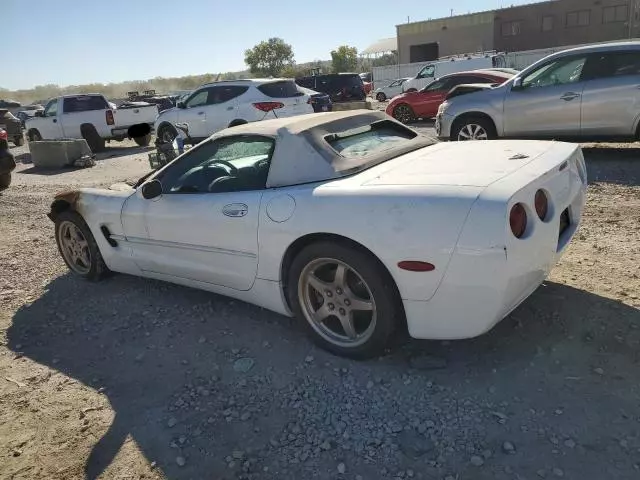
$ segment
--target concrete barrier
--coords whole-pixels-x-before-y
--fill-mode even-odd
[[[29,141],[29,148],[34,166],[41,168],[61,168],[71,166],[78,160],[84,157],[91,157],[92,153],[85,139],[62,139],[58,140]]]

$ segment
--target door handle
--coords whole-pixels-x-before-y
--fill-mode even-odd
[[[52,123],[57,123],[57,119],[54,118],[52,121],[54,122]]]
[[[241,203],[234,203],[232,204],[228,204],[223,207],[222,212],[225,216],[232,217],[243,217],[247,215],[248,211],[248,205]]]
[[[563,100],[567,101],[571,101],[581,96],[580,94],[572,92],[567,92],[569,93],[565,93],[562,97],[559,97]]]
[[[206,113],[202,111],[197,113],[199,115],[203,115]]]
[[[228,107],[227,106],[227,110],[229,110],[229,111],[234,109],[234,107],[232,106]]]

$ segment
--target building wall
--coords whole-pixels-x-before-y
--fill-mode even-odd
[[[628,4],[634,5],[634,0],[556,0],[495,11],[494,36],[495,49],[502,51],[519,51],[567,45],[575,45],[630,38]],[[588,25],[569,25],[568,14],[573,13],[573,20],[577,19],[575,13],[588,11]],[[606,7],[620,7],[616,21],[608,22],[603,21]],[[552,28],[545,31],[543,27],[543,21],[548,29],[550,23],[552,23]],[[624,21],[619,14],[625,12]],[[608,14],[614,13],[609,9]],[[514,31],[519,33],[513,36]],[[520,24],[514,26],[514,22]],[[584,21],[584,14],[581,14]]]
[[[575,45],[605,41],[640,37],[640,0],[551,0],[532,4],[512,7],[498,10],[398,25],[397,30],[399,63],[411,63],[411,46],[436,42],[439,46],[439,56],[443,56],[474,52],[482,50],[517,51],[530,50],[567,45]],[[569,26],[569,14],[589,10],[588,25]],[[605,22],[604,13],[606,8],[620,7],[618,14],[625,12],[623,19],[619,14],[614,22]],[[629,24],[629,8],[634,19],[631,30]],[[552,29],[543,30],[543,22],[548,27],[551,20],[553,22]],[[580,22],[585,23],[583,15]],[[575,13],[572,20],[576,20]]]
[[[439,44],[439,56],[445,56],[482,50],[494,50],[494,16],[493,12],[480,13],[446,18],[435,20],[397,25],[399,63],[411,63],[410,52],[411,46],[435,42]]]

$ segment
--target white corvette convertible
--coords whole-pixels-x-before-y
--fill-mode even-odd
[[[339,355],[361,358],[381,354],[394,332],[407,329],[411,337],[425,339],[462,339],[484,334],[528,297],[545,279],[578,228],[585,201],[586,169],[580,147],[569,143],[530,141],[435,143],[380,112],[354,111],[309,115],[248,124],[221,131],[125,190],[85,189],[57,194],[50,211],[60,252],[71,271],[94,281],[111,271],[164,280],[241,299],[285,315],[296,315],[320,345]]]

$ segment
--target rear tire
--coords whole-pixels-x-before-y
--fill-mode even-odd
[[[303,249],[294,259],[288,273],[288,299],[293,311],[315,343],[334,354],[355,359],[365,359],[382,355],[390,345],[394,333],[403,322],[403,312],[400,298],[393,280],[381,264],[367,252],[339,243],[325,241],[312,244]]]
[[[12,179],[10,171],[9,173],[0,174],[0,191],[7,189],[10,185]]]
[[[88,125],[81,129],[82,137],[86,140],[88,145],[93,153],[102,152],[105,148],[105,139],[101,138],[93,125]]]
[[[98,281],[107,276],[110,272],[103,259],[98,246],[88,226],[80,214],[71,210],[67,210],[60,213],[55,219],[55,236],[59,252],[70,270],[75,274],[91,281]]]
[[[376,99],[380,102],[383,102],[387,100],[385,93],[381,92],[380,92],[376,95]]]
[[[24,138],[21,134],[20,137],[15,137],[13,142],[17,148],[24,145]]]
[[[135,137],[134,140],[137,145],[143,147],[145,147],[149,145],[151,140],[151,135],[150,133],[142,137]]]

